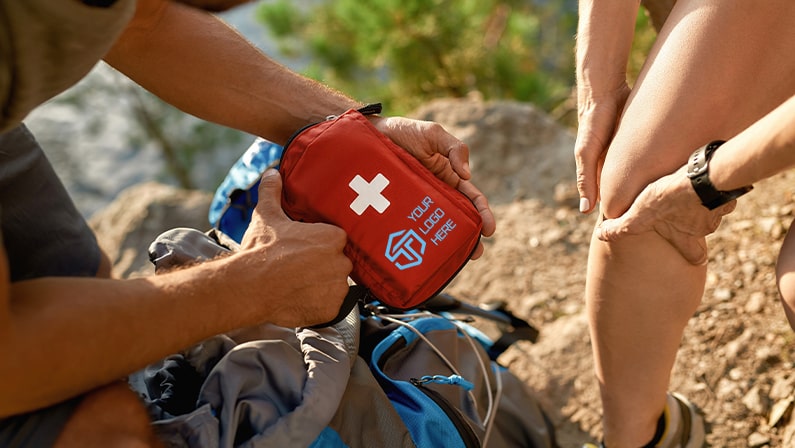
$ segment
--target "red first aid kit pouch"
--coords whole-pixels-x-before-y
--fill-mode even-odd
[[[287,215],[297,221],[330,223],[347,231],[348,241],[344,251],[353,263],[352,279],[369,290],[370,294],[387,306],[402,310],[415,308],[438,293],[465,265],[479,241],[482,224],[481,217],[468,197],[440,180],[410,154],[376,129],[361,112],[379,113],[380,107],[350,111],[304,128],[294,135],[285,146],[280,165],[283,182],[282,206]]]

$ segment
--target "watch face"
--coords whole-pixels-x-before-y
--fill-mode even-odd
[[[701,149],[693,153],[690,158],[688,162],[687,172],[687,176],[691,178],[699,176],[706,172],[708,164],[707,163],[706,153]]]

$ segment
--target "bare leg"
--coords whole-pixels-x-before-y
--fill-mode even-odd
[[[795,228],[791,225],[780,251],[776,267],[777,283],[783,307],[787,318],[791,326],[795,331]]]
[[[694,149],[714,139],[728,139],[788,98],[795,90],[795,59],[789,56],[795,46],[795,2],[784,0],[756,2],[732,2],[717,0],[679,0],[671,13],[629,99],[618,130],[606,158],[601,181],[601,212],[608,217],[619,216],[647,183],[680,167]],[[586,294],[594,350],[596,374],[602,389],[605,441],[610,448],[640,447],[652,438],[656,422],[663,409],[670,373],[685,325],[697,307],[704,290],[705,268],[689,265],[659,235],[652,233],[610,244],[594,240],[590,248]]]

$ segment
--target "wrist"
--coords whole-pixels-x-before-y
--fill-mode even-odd
[[[687,166],[687,176],[690,180],[693,189],[701,200],[702,205],[711,210],[716,208],[741,196],[754,188],[750,185],[727,191],[718,190],[712,182],[710,176],[710,161],[715,152],[725,142],[721,140],[715,140],[698,149],[690,156]]]

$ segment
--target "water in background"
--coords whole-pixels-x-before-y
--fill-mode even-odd
[[[155,180],[170,183],[175,183],[164,176],[164,161],[154,146],[145,142],[131,142],[127,136],[133,119],[124,99],[100,89],[91,89],[95,85],[114,83],[132,83],[128,79],[101,62],[77,87],[88,93],[82,98],[85,103],[80,112],[67,101],[68,91],[34,111],[25,121],[42,146],[82,214],[88,217],[111,202],[123,189],[138,183]],[[245,135],[239,147],[214,149],[203,154],[190,170],[199,189],[213,191],[223,174],[246,149],[255,137]],[[255,4],[247,4],[222,14],[221,17],[237,29],[253,43],[271,57],[279,58],[265,28],[254,20]],[[279,61],[290,67],[291,61]]]

